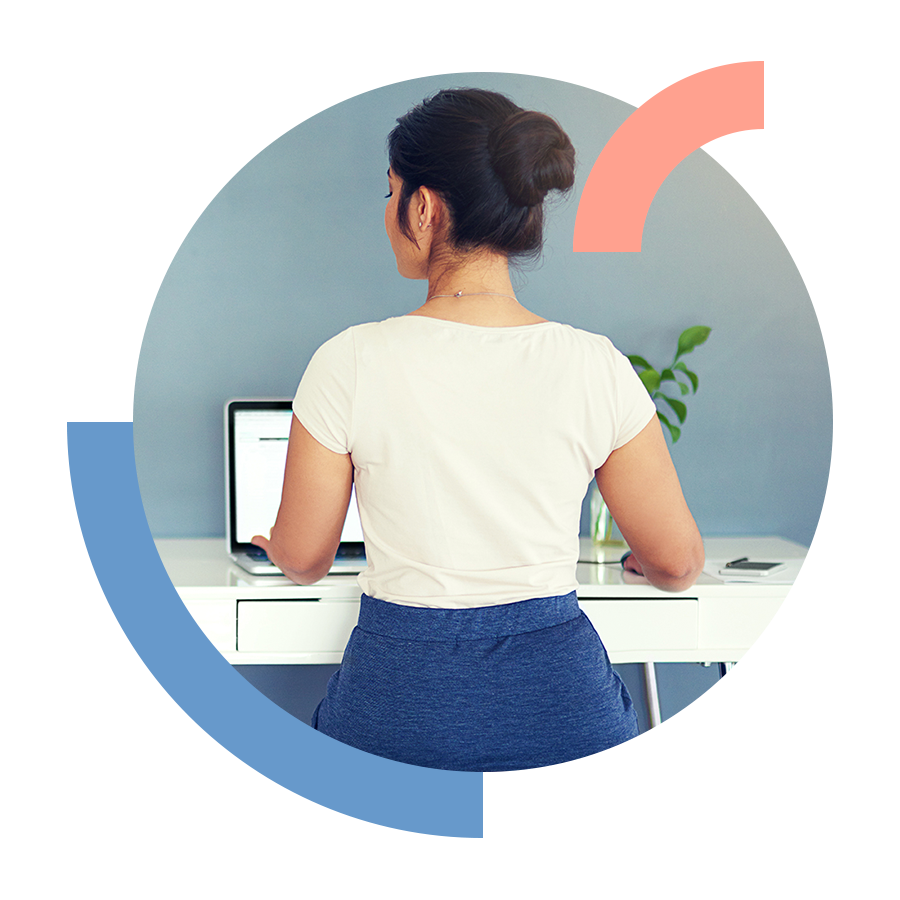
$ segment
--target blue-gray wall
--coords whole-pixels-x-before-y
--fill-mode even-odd
[[[711,339],[688,359],[701,377],[700,392],[689,400],[689,416],[673,456],[692,510],[704,535],[761,533],[810,543],[823,502],[831,448],[830,386],[824,348],[811,301],[787,250],[753,199],[701,149],[684,160],[665,181],[649,210],[641,253],[574,254],[571,247],[578,197],[596,156],[633,107],[602,94],[550,79],[498,74],[470,74],[427,78],[389,86],[346,101],[306,121],[260,152],[215,197],[187,236],[163,281],[148,323],[137,371],[134,422],[138,476],[151,530],[157,536],[211,536],[224,534],[222,404],[231,396],[292,396],[308,359],[319,344],[350,324],[405,313],[422,302],[425,283],[400,279],[382,226],[386,176],[385,139],[396,117],[440,86],[471,85],[506,91],[518,104],[547,111],[560,121],[577,147],[579,166],[574,194],[550,212],[544,260],[515,279],[522,304],[545,316],[606,334],[626,353],[639,353],[660,364],[669,361],[677,334],[691,324],[711,325]]]

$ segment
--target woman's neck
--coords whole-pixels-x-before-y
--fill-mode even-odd
[[[516,294],[509,276],[509,264],[505,257],[494,254],[468,254],[431,267],[428,273],[428,294],[424,303],[429,304],[433,298],[464,297],[505,298],[507,302],[516,302]]]
[[[443,265],[431,266],[428,273],[428,291],[425,304],[410,314],[425,316],[476,325],[504,327],[541,322],[546,320],[528,311],[518,303],[510,277],[507,258],[494,254],[473,254],[460,255],[445,261]]]

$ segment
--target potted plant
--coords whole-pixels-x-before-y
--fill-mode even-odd
[[[682,358],[707,340],[712,328],[697,325],[685,329],[679,337],[674,358],[669,365],[661,369],[655,369],[644,357],[634,354],[627,356],[657,407],[657,416],[668,431],[674,444],[681,437],[681,428],[687,416],[687,406],[682,398],[697,391],[700,382],[697,374],[687,367]],[[620,545],[625,542],[612,538],[613,521],[594,481],[592,485],[590,507],[591,535],[595,543]],[[678,424],[669,419],[673,412]],[[665,405],[665,414],[660,408],[661,403]]]

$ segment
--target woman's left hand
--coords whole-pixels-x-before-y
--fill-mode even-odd
[[[644,572],[642,566],[635,556],[633,552],[629,552],[622,562],[623,569],[641,576],[644,576]]]

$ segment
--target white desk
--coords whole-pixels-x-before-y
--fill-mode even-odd
[[[213,645],[231,664],[337,664],[357,619],[360,590],[354,575],[329,576],[312,586],[297,586],[282,576],[250,576],[228,560],[223,539],[163,539],[155,541],[160,557],[185,606]],[[659,721],[653,662],[737,662],[774,616],[791,586],[761,578],[751,583],[727,584],[704,573],[690,590],[679,593],[661,592],[617,565],[578,564],[578,601],[604,641],[612,663],[644,663],[652,725]],[[707,560],[727,560],[743,557],[789,561],[788,572],[796,572],[806,553],[805,547],[779,538],[731,537],[705,540]],[[595,550],[588,539],[582,539],[582,557],[619,562],[624,547]]]

